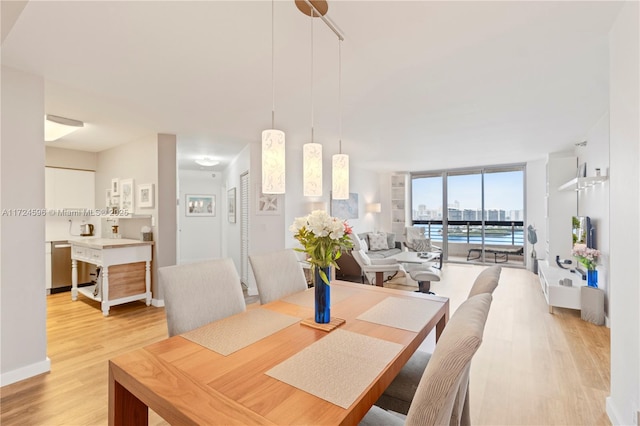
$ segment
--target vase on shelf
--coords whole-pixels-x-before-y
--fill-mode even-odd
[[[315,267],[314,270],[315,312],[315,322],[321,324],[330,323],[330,287],[323,279],[321,275],[321,270],[325,275],[328,282],[330,279],[331,267]]]
[[[598,288],[598,271],[595,269],[590,269],[588,270],[587,271],[587,285],[590,287]]]

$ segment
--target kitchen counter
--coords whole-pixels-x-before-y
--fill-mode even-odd
[[[153,241],[144,241],[132,239],[127,239],[123,238],[119,239],[111,238],[87,237],[81,237],[79,238],[68,239],[69,243],[79,246],[97,249],[104,249],[128,247],[148,245],[152,245]]]

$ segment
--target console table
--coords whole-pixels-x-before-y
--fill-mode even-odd
[[[78,292],[93,300],[101,302],[101,309],[104,316],[109,316],[109,307],[138,300],[145,299],[147,306],[151,304],[151,274],[150,267],[152,242],[129,239],[86,238],[77,240],[70,240],[72,263],[72,300],[77,300]],[[78,288],[77,261],[84,261],[102,267],[101,276],[102,285],[98,292],[94,292],[96,286]],[[101,284],[99,279],[96,285]]]
[[[562,269],[556,266],[549,265],[547,261],[539,260],[539,277],[542,289],[549,308],[549,312],[553,314],[553,307],[560,307],[581,310],[581,288],[586,286],[586,280],[582,280],[579,275],[568,270]],[[570,279],[572,282],[572,286],[565,286],[558,284],[561,279]]]

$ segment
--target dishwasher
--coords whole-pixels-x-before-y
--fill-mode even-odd
[[[51,242],[51,272],[52,276],[51,285],[51,293],[56,293],[70,290],[72,283],[72,273],[71,244],[66,241],[55,241]],[[90,285],[96,273],[96,266],[85,262],[77,261],[78,275],[78,285]]]

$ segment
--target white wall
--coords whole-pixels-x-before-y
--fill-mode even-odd
[[[0,324],[1,328],[0,353],[0,385],[6,385],[50,370],[50,361],[47,356],[46,321],[45,264],[43,249],[45,238],[45,216],[3,215],[0,224]],[[44,209],[44,177],[45,155],[43,136],[44,132],[44,86],[42,78],[2,66],[1,75],[1,113],[0,180],[0,209]]]
[[[598,261],[598,287],[605,291],[605,311],[608,315],[609,287],[609,255],[610,251],[609,244],[609,181],[587,188],[577,193],[578,201],[578,216],[589,216],[595,229],[595,246],[601,253]],[[601,168],[601,175],[608,175],[609,163],[609,113],[605,113],[587,134],[587,145],[583,147],[576,147],[576,153],[579,165],[586,162],[587,166],[587,176],[596,176],[595,168]]]
[[[222,192],[222,173],[208,171],[178,170],[178,179],[180,207],[178,212],[179,230],[179,263],[188,263],[221,257],[222,221],[227,221],[226,210],[226,192]],[[186,194],[211,194],[216,197],[215,216],[198,217],[186,216]]]
[[[610,34],[610,237],[610,284],[611,362],[611,392],[607,402],[607,412],[613,424],[636,425],[640,404],[640,295],[640,265],[638,261],[640,250],[640,177],[638,169],[640,162],[640,115],[639,20],[640,8],[638,2],[625,2]]]
[[[527,269],[533,271],[533,263],[531,260],[531,253],[533,246],[528,242],[526,229],[531,224],[536,230],[538,242],[535,244],[535,248],[538,260],[544,259],[546,250],[545,248],[547,239],[546,230],[545,196],[546,192],[546,159],[541,159],[527,162],[526,167],[526,202],[525,241]]]

